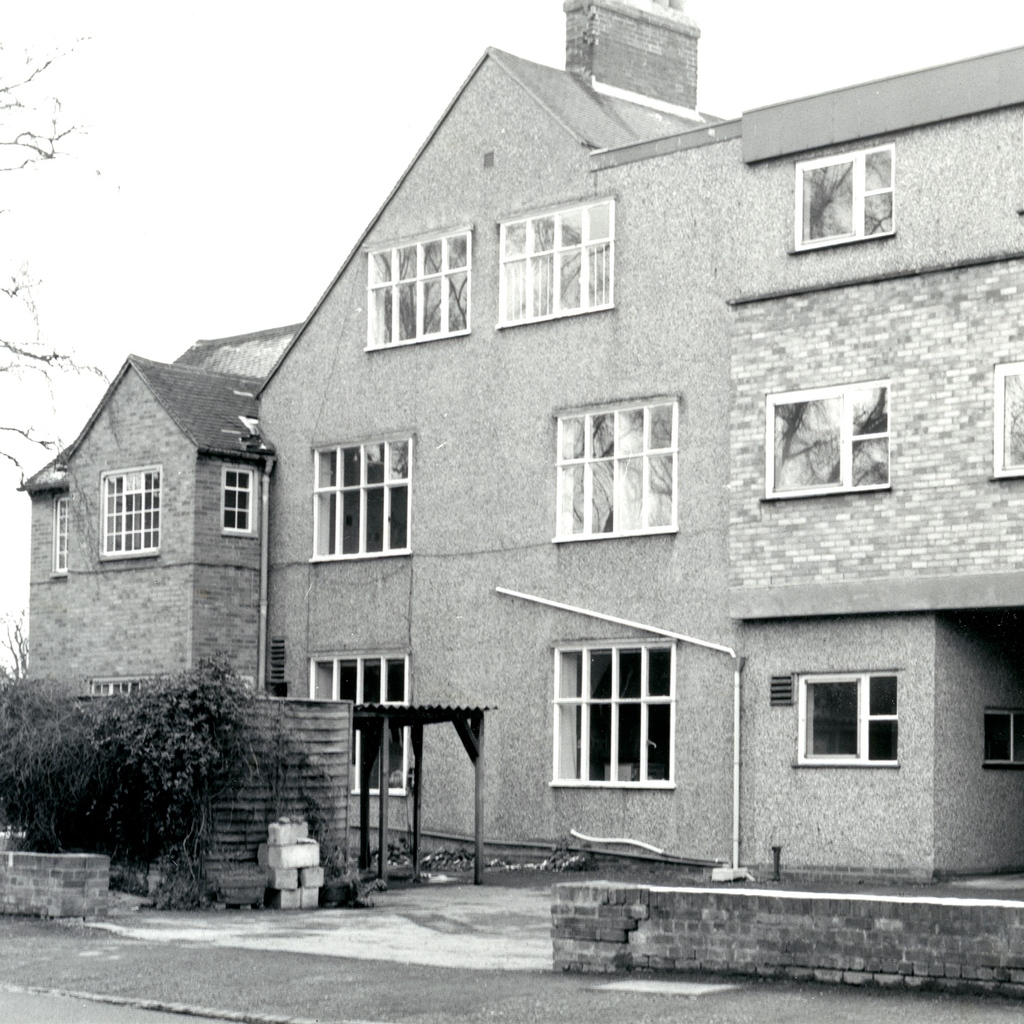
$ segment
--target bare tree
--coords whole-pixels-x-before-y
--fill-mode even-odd
[[[28,677],[29,642],[24,611],[16,613],[9,613],[0,618],[0,672],[0,681],[19,681]]]
[[[58,157],[60,144],[76,131],[75,127],[62,124],[60,101],[47,94],[44,77],[57,58],[36,59],[26,54],[16,55],[0,46],[0,180],[15,172],[27,172]],[[48,385],[59,375],[67,373],[98,373],[97,369],[79,364],[72,355],[46,342],[41,334],[33,290],[35,284],[26,266],[17,266],[12,253],[1,253],[8,269],[0,272],[0,305],[4,314],[0,326],[0,379],[18,387],[28,376],[35,376]],[[19,454],[26,442],[46,448],[55,448],[55,441],[31,424],[10,421],[0,410],[0,456],[22,470]]]

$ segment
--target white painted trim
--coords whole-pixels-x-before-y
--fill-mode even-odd
[[[706,122],[706,118],[694,109],[688,108],[614,86],[598,81],[595,76],[591,76],[591,88],[599,94],[623,100],[655,110],[702,123]]]

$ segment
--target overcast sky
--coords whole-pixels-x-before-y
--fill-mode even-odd
[[[102,2],[49,3],[37,0],[0,15],[4,57],[63,53],[42,82],[61,102],[63,123],[81,128],[65,142],[61,159],[30,171],[0,175],[0,271],[25,264],[40,283],[35,295],[42,338],[113,375],[129,353],[170,361],[198,338],[219,337],[302,321],[487,45],[560,68],[565,57],[562,0],[337,0],[333,3],[181,2],[171,5]],[[690,0],[687,11],[701,27],[699,107],[720,115],[1024,43],[1024,2],[977,0],[970,4],[892,0],[885,4],[827,4],[820,0]],[[0,569],[0,613],[28,605],[29,499],[15,490],[19,474],[0,466],[0,524],[8,541]],[[105,389],[100,378],[83,377],[49,395],[34,393],[24,420],[66,442],[73,439]],[[0,382],[0,402],[9,409],[26,386]],[[41,451],[27,458],[30,473],[49,458]]]

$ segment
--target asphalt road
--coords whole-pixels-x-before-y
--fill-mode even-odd
[[[199,944],[190,941],[148,942],[71,924],[9,918],[0,920],[0,985],[113,995],[244,1015],[234,1019],[427,1024],[570,1022],[574,1024],[688,1024],[862,1024],[898,1019],[901,1024],[1024,1024],[1024,1005],[1006,1000],[797,984],[647,976],[642,980],[655,982],[654,991],[625,991],[607,986],[635,979],[560,974],[538,971],[473,970]],[[161,1024],[167,1017],[145,1009],[86,1004],[0,988],[0,1021],[50,1021]],[[712,986],[707,991],[665,989],[671,981],[691,986],[698,980]]]

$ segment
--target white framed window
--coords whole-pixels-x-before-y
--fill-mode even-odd
[[[470,327],[471,235],[469,229],[441,237],[389,248],[369,253],[368,294],[368,348],[378,348],[437,339],[469,333]]]
[[[893,234],[894,230],[894,197],[895,147],[891,144],[860,152],[837,155],[796,163],[796,213],[795,245],[798,250]]]
[[[314,531],[315,535],[314,558],[347,558],[407,554],[410,550],[409,526],[411,469],[410,462],[411,440],[395,440],[319,449],[315,455]]]
[[[994,462],[994,475],[998,477],[1024,475],[1024,362],[999,365],[995,367]]]
[[[675,531],[677,503],[678,402],[665,401],[558,417],[558,492],[556,541]]]
[[[889,382],[883,381],[768,395],[766,417],[766,493],[768,497],[793,497],[856,490],[883,489],[889,487],[889,454],[890,432]]]
[[[314,700],[349,700],[356,704],[380,704],[407,705],[409,701],[409,686],[408,655],[346,655],[337,657],[313,658],[310,664],[309,697]],[[406,795],[409,772],[409,731],[406,727],[398,738],[391,736],[389,751],[389,794]],[[353,745],[353,792],[359,792],[359,770],[362,735],[357,731]],[[380,768],[378,751],[371,769],[371,794],[379,794]]]
[[[141,688],[142,681],[136,678],[131,679],[93,679],[89,681],[90,696],[110,697],[125,694],[137,693]]]
[[[102,475],[103,511],[103,554],[107,556],[130,556],[158,553],[160,547],[161,509],[161,467],[155,466],[107,473]]]
[[[1017,765],[1024,766],[1024,710],[986,709],[984,715],[984,765]]]
[[[499,326],[546,319],[613,307],[615,202],[604,201],[503,223],[500,229],[501,270]]]
[[[52,561],[52,573],[61,575],[68,574],[68,546],[70,498],[67,494],[55,498],[53,504]]]
[[[251,469],[224,465],[222,473],[222,529],[224,533],[252,535],[255,531],[254,505],[255,491],[255,472]]]
[[[894,673],[803,675],[799,681],[799,764],[846,765],[852,764],[893,765],[898,764],[898,680]]]
[[[675,645],[624,643],[559,649],[555,653],[553,786],[580,786],[663,788],[674,786]]]

